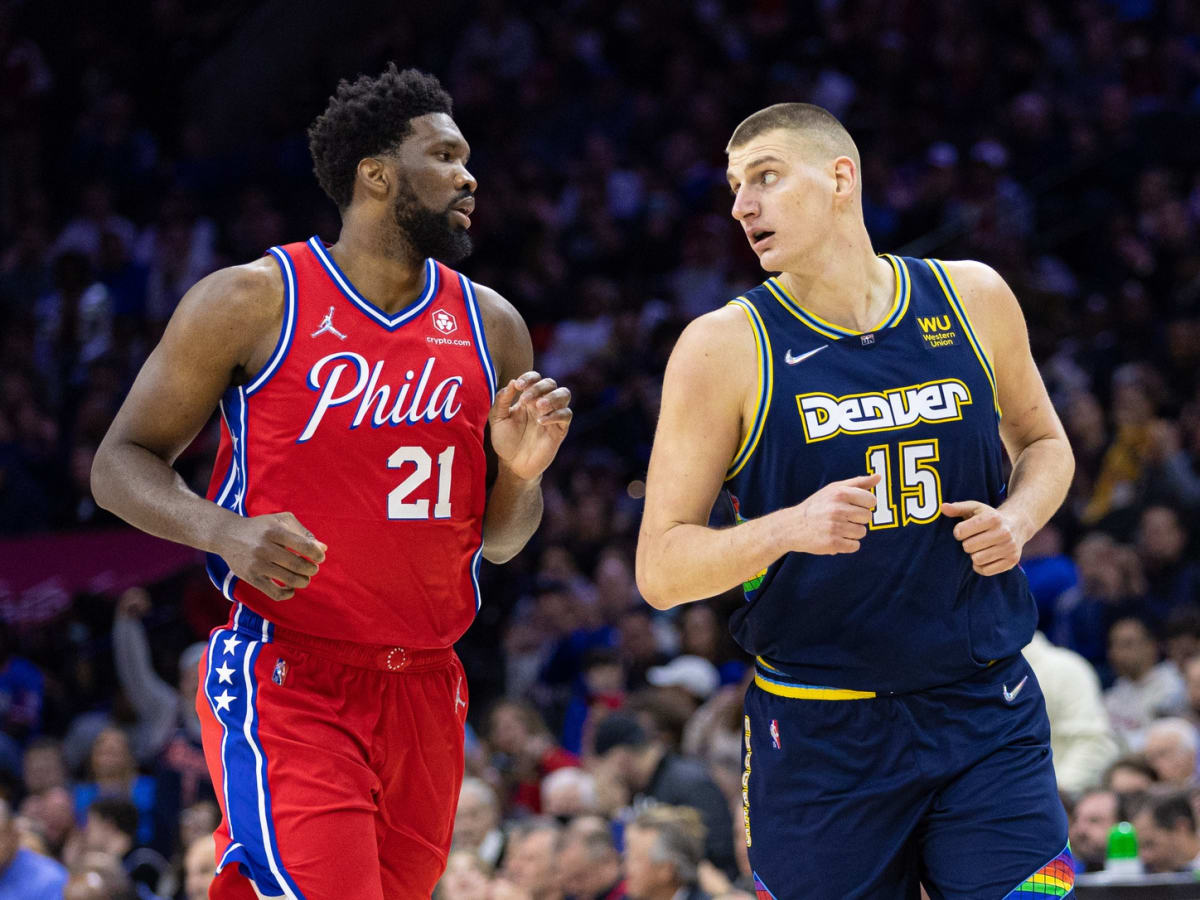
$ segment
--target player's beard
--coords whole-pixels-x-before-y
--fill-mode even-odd
[[[450,222],[450,206],[440,212],[430,210],[421,204],[409,182],[405,178],[400,184],[393,211],[396,224],[402,236],[410,244],[419,259],[431,257],[449,265],[455,265],[468,257],[473,249],[473,243],[466,229]],[[470,194],[465,193],[452,202],[456,204]]]

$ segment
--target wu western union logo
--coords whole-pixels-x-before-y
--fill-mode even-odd
[[[949,315],[944,315],[939,317],[918,317],[918,322],[922,332],[922,336],[929,346],[935,347],[949,346],[955,344],[956,332],[951,329],[951,319]]]
[[[840,434],[868,433],[904,429],[921,422],[937,423],[961,420],[961,407],[972,402],[970,391],[964,383],[956,379],[945,379],[873,393],[864,393],[838,397],[825,393],[796,395],[807,443],[822,441]]]

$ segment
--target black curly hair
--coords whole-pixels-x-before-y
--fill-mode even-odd
[[[351,203],[357,166],[361,159],[396,148],[411,132],[411,118],[438,112],[452,114],[452,100],[435,76],[415,69],[398,70],[395,63],[390,63],[377,78],[361,75],[354,81],[341,80],[324,113],[317,118],[308,129],[309,147],[319,185],[343,212]]]

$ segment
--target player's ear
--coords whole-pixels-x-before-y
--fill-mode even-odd
[[[853,160],[847,156],[840,156],[834,161],[833,168],[835,183],[835,192],[839,199],[847,199],[853,196],[858,185],[859,172]]]
[[[356,179],[357,185],[367,192],[367,195],[375,199],[382,199],[387,196],[391,181],[391,175],[383,159],[375,157],[367,157],[359,161],[356,172]]]

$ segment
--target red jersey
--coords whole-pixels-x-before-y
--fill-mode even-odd
[[[207,498],[244,516],[290,511],[329,549],[317,575],[290,599],[277,603],[233,574],[222,558],[209,553],[208,574],[226,597],[285,627],[327,638],[417,648],[449,647],[465,632],[479,607],[478,571],[486,495],[484,431],[497,383],[471,281],[430,258],[425,264],[425,287],[417,300],[390,316],[361,296],[316,236],[307,242],[270,248],[283,273],[286,302],[280,338],[266,367],[248,383],[230,388],[221,399],[221,440]]]

